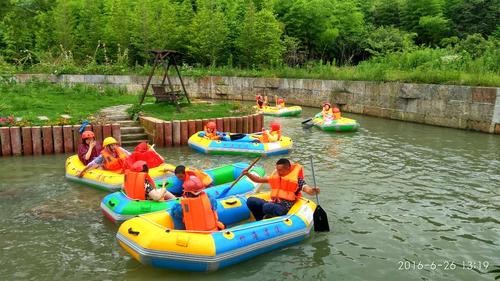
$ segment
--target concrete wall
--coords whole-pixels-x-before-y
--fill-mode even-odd
[[[348,81],[300,79],[262,78],[234,77],[219,77],[214,76],[198,78],[188,77],[182,78],[191,97],[219,99],[229,99],[255,101],[255,94],[269,95],[271,99],[276,95],[285,97],[287,104],[292,104],[319,107],[324,100],[339,105],[342,111],[413,122],[492,133],[500,134],[500,88],[492,87],[459,86],[451,85],[416,84],[392,82]],[[20,82],[24,82],[33,78],[63,83],[74,83],[105,84],[126,87],[129,92],[142,91],[147,76],[63,75],[58,76],[52,75],[20,74],[15,77]],[[177,77],[172,77],[173,83],[179,88],[179,81]],[[160,83],[160,77],[155,77],[152,83]]]

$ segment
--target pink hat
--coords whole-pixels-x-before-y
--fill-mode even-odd
[[[190,192],[196,194],[200,192],[204,189],[204,187],[200,179],[199,179],[195,176],[190,176],[189,178],[185,180],[183,185],[184,191],[185,192]]]

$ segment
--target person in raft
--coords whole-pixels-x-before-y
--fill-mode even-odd
[[[112,137],[108,137],[104,139],[103,144],[104,148],[101,152],[99,156],[85,166],[85,167],[78,175],[78,177],[82,177],[88,171],[96,168],[101,167],[106,170],[112,171],[118,173],[123,173],[124,164],[125,160],[131,153],[119,146],[117,141]]]
[[[319,194],[320,190],[319,187],[310,187],[305,182],[303,172],[303,167],[297,163],[292,163],[287,159],[283,158],[276,161],[276,169],[270,177],[260,177],[254,174],[248,172],[248,169],[244,169],[243,174],[247,176],[253,181],[259,183],[269,183],[271,190],[271,200],[267,201],[263,199],[255,197],[249,197],[247,201],[247,205],[254,217],[258,221],[267,218],[285,215],[295,203],[297,199],[301,197],[301,190],[310,195]]]
[[[284,98],[278,98],[276,103],[276,107],[279,109],[285,108],[285,103]]]
[[[206,124],[204,132],[201,133],[200,136],[207,138],[211,140],[218,140],[223,139],[224,134],[221,132],[217,131],[217,126],[215,122],[211,121]]]
[[[78,157],[81,162],[85,165],[86,165],[92,161],[97,157],[99,156],[102,149],[102,146],[95,140],[95,136],[93,132],[91,131],[84,131],[82,134],[81,139],[82,137],[82,142],[79,146],[78,151]]]
[[[175,196],[179,197],[183,195],[185,191],[186,182],[189,180],[196,182],[200,181],[204,189],[205,188],[211,186],[214,180],[206,173],[200,170],[187,168],[182,165],[180,165],[175,168],[175,170],[173,171],[168,168],[165,168],[165,171],[174,172],[175,176],[176,176],[178,180],[182,182],[182,186],[178,188],[171,188],[170,192]]]
[[[271,123],[271,131],[269,131],[264,128],[262,130],[262,134],[258,136],[258,140],[262,143],[266,143],[279,141],[281,138],[281,128],[279,123],[274,121],[272,122]]]
[[[146,200],[161,201],[176,198],[176,196],[171,193],[164,188],[157,188],[153,179],[148,174],[149,169],[146,161],[139,160],[134,163],[129,170],[125,171],[125,176],[123,188],[128,197],[135,200]]]
[[[184,190],[179,204],[174,205],[172,209],[173,217],[183,221],[186,230],[188,231],[211,232],[221,230],[225,228],[224,224],[218,221],[218,218],[216,210],[217,206],[217,202],[214,198],[207,195],[204,190],[206,186],[198,177],[190,176],[189,178],[184,180],[183,186]]]
[[[326,120],[327,119],[333,119],[333,113],[332,108],[330,103],[326,102],[323,104],[323,108],[321,114],[322,118]]]
[[[125,170],[132,166],[135,162],[140,161],[145,161],[149,169],[156,168],[164,163],[164,158],[153,149],[145,140],[137,145],[131,155],[127,157],[125,164]]]

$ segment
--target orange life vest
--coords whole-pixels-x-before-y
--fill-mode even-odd
[[[341,113],[339,112],[335,113],[333,113],[334,120],[335,119],[340,119],[341,117]]]
[[[120,147],[116,147],[116,152],[118,155],[118,157],[116,157],[106,149],[103,149],[101,152],[104,162],[103,161],[104,169],[106,170],[113,171],[117,171],[122,170],[124,163],[124,162],[127,157],[127,156]]]
[[[206,187],[210,185],[213,181],[213,180],[209,175],[202,171],[197,169],[194,169],[186,168],[185,172],[186,178],[189,178],[191,176],[196,176],[202,183],[204,187]]]
[[[329,115],[333,117],[334,115],[334,114],[331,108],[330,109],[326,110],[328,111],[322,110],[321,115],[322,113],[323,118]]]
[[[181,198],[181,203],[183,214],[183,219],[185,226],[186,230],[190,231],[215,231],[220,230],[225,228],[223,224],[218,221],[217,213],[212,208],[208,195],[204,192],[196,197],[190,198]]]
[[[124,189],[127,196],[132,199],[141,200],[146,200],[145,187],[146,172],[133,172],[128,170],[125,172],[124,185]]]
[[[269,131],[271,132],[263,131],[263,132],[261,136],[259,136],[259,140],[263,143],[266,143],[278,141],[281,139],[281,131],[279,130],[277,131]]]
[[[300,192],[296,194],[298,187],[298,180],[299,176],[303,178],[303,167],[299,164],[296,163],[291,165],[291,170],[286,176],[282,177],[279,176],[276,171],[269,177],[268,182],[271,187],[271,198],[276,199],[281,199],[291,201],[295,201],[297,197],[301,197]]]

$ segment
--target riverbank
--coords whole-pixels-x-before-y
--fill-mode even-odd
[[[185,77],[184,82],[190,96],[205,99],[222,99],[248,101],[254,101],[256,93],[273,97],[276,95],[284,97],[288,104],[292,104],[317,107],[324,101],[329,101],[340,106],[342,111],[411,122],[490,133],[500,134],[500,88],[496,87],[462,86],[453,85],[419,84],[390,82],[294,79],[215,76],[207,77]],[[34,79],[49,81],[54,83],[108,85],[126,88],[128,92],[137,92],[141,90],[146,80],[147,76],[111,75],[63,75],[33,74],[17,74],[14,78],[19,82],[25,82]],[[180,85],[178,78],[173,76],[172,81],[176,85]],[[155,77],[153,83],[159,83],[160,77]]]

